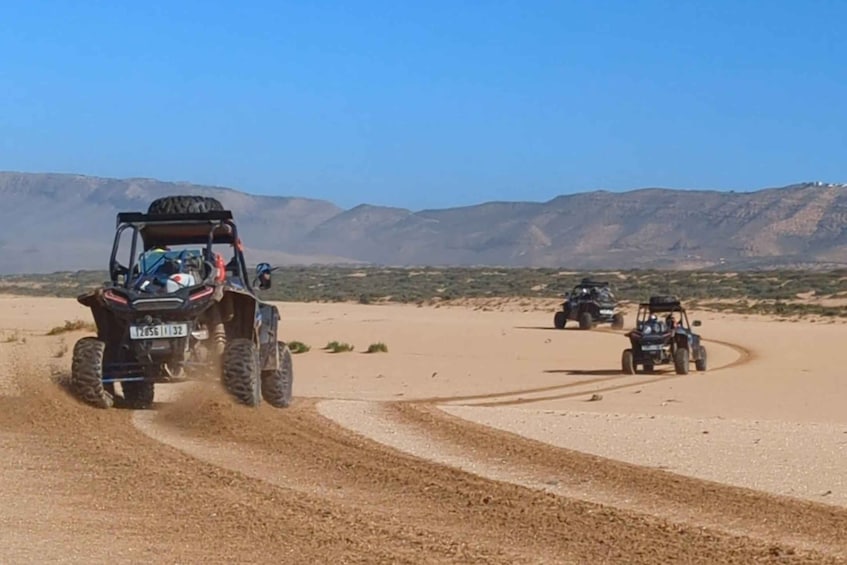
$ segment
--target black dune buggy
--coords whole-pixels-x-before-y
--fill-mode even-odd
[[[226,390],[240,403],[256,407],[262,400],[279,409],[290,405],[292,397],[293,371],[291,351],[277,335],[280,316],[277,307],[260,299],[255,288],[269,289],[271,267],[266,263],[258,264],[256,279],[251,282],[233,215],[214,198],[195,196],[169,196],[152,201],[147,213],[119,212],[109,266],[110,282],[78,297],[80,303],[90,308],[96,325],[97,337],[82,337],[74,346],[69,388],[83,401],[99,408],[111,408],[116,401],[115,383],[120,383],[124,405],[135,409],[152,407],[155,383],[220,379]]]
[[[701,343],[701,337],[692,331],[691,326],[698,327],[702,324],[697,319],[690,326],[686,310],[676,296],[652,296],[647,303],[640,303],[636,319],[636,327],[625,334],[632,346],[622,352],[622,371],[626,374],[636,374],[637,367],[641,366],[646,373],[652,372],[655,366],[672,363],[677,374],[688,374],[690,362],[694,361],[696,370],[700,372],[707,371],[707,356],[706,349]]]
[[[599,323],[610,323],[612,328],[617,329],[623,328],[624,322],[623,314],[618,311],[618,303],[608,282],[593,281],[586,278],[574,287],[571,292],[565,294],[565,300],[562,305],[562,310],[556,312],[554,316],[554,328],[563,329],[568,320],[579,322],[579,328],[584,330],[591,329]]]

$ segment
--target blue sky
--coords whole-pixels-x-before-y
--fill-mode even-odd
[[[560,194],[596,189],[621,190],[650,186],[747,190],[807,180],[847,182],[847,2],[815,0],[608,1],[370,2],[338,1],[146,2],[9,0],[0,4],[0,170],[68,172],[115,177],[149,177],[230,186],[254,193],[322,197],[347,207],[363,202],[421,209],[499,200],[546,200]]]

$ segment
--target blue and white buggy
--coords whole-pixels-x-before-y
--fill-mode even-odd
[[[673,364],[676,374],[685,374],[689,372],[690,363],[694,361],[697,372],[707,371],[707,353],[700,336],[692,331],[691,326],[699,327],[701,322],[696,320],[690,325],[686,310],[675,296],[652,296],[647,303],[640,303],[636,319],[636,327],[625,334],[631,346],[623,351],[621,361],[623,373],[634,375],[640,365],[644,373],[651,373],[657,365]]]

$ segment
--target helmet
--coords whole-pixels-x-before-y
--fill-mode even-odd
[[[651,314],[649,317],[649,321],[652,322],[658,321],[658,318],[656,314]]]

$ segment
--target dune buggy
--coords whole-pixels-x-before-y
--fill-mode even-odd
[[[74,346],[69,388],[84,402],[102,408],[113,407],[116,397],[115,384],[119,382],[125,405],[134,408],[151,408],[157,383],[220,379],[226,390],[240,403],[257,407],[263,399],[273,407],[288,407],[292,398],[293,368],[290,349],[278,336],[279,311],[277,307],[260,299],[254,287],[269,288],[271,267],[263,262],[257,268],[257,279],[251,282],[233,214],[213,198],[194,196],[169,196],[152,201],[146,213],[118,212],[116,230],[109,264],[110,282],[78,297],[80,303],[90,308],[96,325],[96,337],[82,337]]]
[[[701,337],[692,331],[691,326],[698,327],[702,324],[697,319],[690,326],[686,310],[681,304],[678,298],[671,296],[652,296],[647,303],[641,303],[638,310],[635,328],[625,334],[631,346],[622,352],[622,371],[626,374],[636,374],[636,368],[640,365],[645,373],[652,372],[657,365],[673,364],[676,374],[687,374],[692,360],[698,372],[706,371],[707,363],[706,349],[701,343]]]
[[[554,327],[558,329],[564,329],[568,320],[577,321],[580,329],[586,330],[594,327],[599,323],[610,323],[612,328],[621,329],[624,324],[623,314],[618,311],[618,303],[608,282],[593,281],[586,278],[574,287],[571,292],[565,294],[565,300],[562,305],[562,309],[554,314]]]

